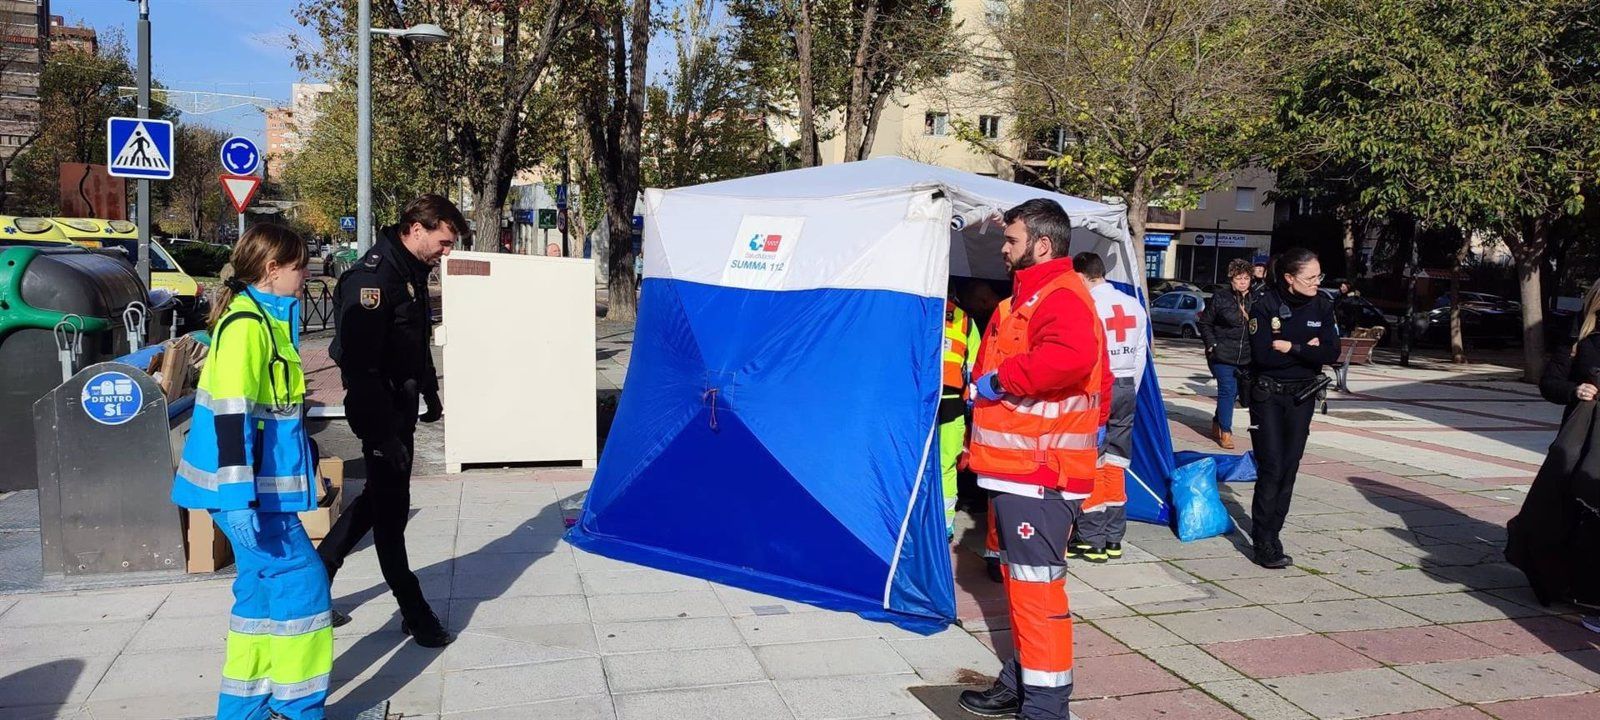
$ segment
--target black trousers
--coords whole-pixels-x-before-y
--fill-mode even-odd
[[[411,461],[402,469],[395,468],[390,461],[374,455],[365,443],[363,449],[367,478],[362,492],[346,509],[327,534],[318,550],[331,582],[350,552],[371,532],[383,577],[397,601],[403,617],[414,624],[426,620],[431,612],[416,576],[410,568],[404,534],[409,519]],[[414,425],[400,435],[409,457],[413,456],[414,430]]]
[[[1257,471],[1252,508],[1252,537],[1258,549],[1282,553],[1279,536],[1290,508],[1294,485],[1305,447],[1316,403],[1314,398],[1297,402],[1293,395],[1284,393],[1264,393],[1259,387],[1251,387],[1250,428]]]

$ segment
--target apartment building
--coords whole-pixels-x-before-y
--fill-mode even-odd
[[[267,110],[265,114],[267,173],[270,181],[273,169],[278,165],[278,161],[294,154],[304,146],[304,138],[318,118],[318,102],[322,95],[332,91],[332,85],[325,83],[292,83],[290,103],[284,106]]]
[[[39,118],[39,80],[50,29],[47,0],[0,0],[0,161],[9,161],[37,130]]]
[[[1263,262],[1271,253],[1276,211],[1269,194],[1275,189],[1276,174],[1260,168],[1245,168],[1228,177],[1219,185],[1201,196],[1197,208],[1179,211],[1164,211],[1152,207],[1152,214],[1166,221],[1148,229],[1145,240],[1147,274],[1151,277],[1171,277],[1201,285],[1226,282],[1225,271],[1229,261],[1237,258]]]

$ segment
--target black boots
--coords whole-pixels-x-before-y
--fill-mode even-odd
[[[1275,537],[1269,538],[1256,535],[1254,539],[1254,556],[1253,561],[1260,566],[1269,569],[1284,569],[1293,565],[1293,559],[1284,553],[1281,542]]]
[[[971,690],[962,692],[957,703],[968,712],[982,717],[1001,718],[1011,718],[1021,709],[1021,698],[998,682],[987,690],[981,691]]]
[[[413,637],[418,645],[430,648],[442,648],[455,641],[456,637],[445,629],[436,616],[430,610],[415,623],[408,620],[403,621],[401,626],[402,632]]]

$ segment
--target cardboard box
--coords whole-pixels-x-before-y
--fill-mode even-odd
[[[186,571],[190,573],[205,573],[214,572],[232,563],[233,557],[231,546],[228,540],[216,527],[207,511],[184,509],[182,513],[186,544]]]
[[[206,511],[182,510],[187,558],[186,568],[188,573],[203,573],[214,572],[231,564],[234,560],[230,543],[217,528]],[[318,464],[318,474],[327,481],[319,497],[319,508],[298,514],[311,540],[316,543],[323,539],[341,513],[343,504],[344,468],[342,458],[322,458]]]

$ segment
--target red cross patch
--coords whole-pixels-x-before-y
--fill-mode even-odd
[[[1105,319],[1104,326],[1109,331],[1115,331],[1116,339],[1117,344],[1125,343],[1127,339],[1127,331],[1136,327],[1138,322],[1136,316],[1126,314],[1121,305],[1113,307],[1113,316]]]
[[[1035,533],[1033,526],[1027,522],[1023,522],[1018,526],[1016,531],[1019,537],[1025,540],[1030,539]]]

